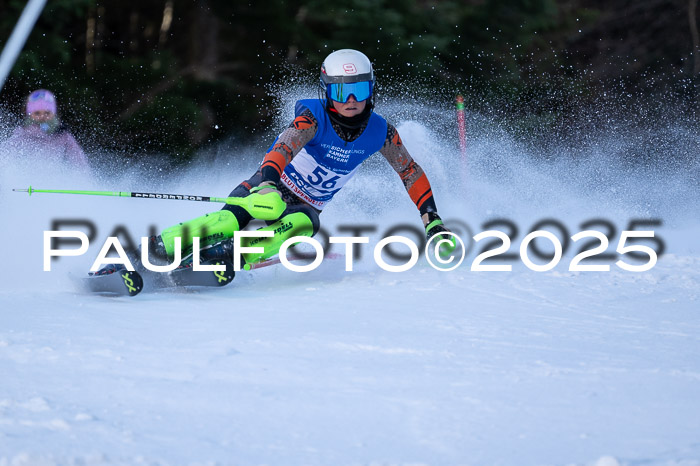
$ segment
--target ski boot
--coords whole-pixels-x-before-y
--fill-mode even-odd
[[[295,212],[285,216],[265,227],[259,229],[256,231],[273,231],[273,237],[241,237],[241,247],[263,247],[263,252],[246,252],[241,254],[240,267],[249,271],[253,265],[264,261],[278,254],[280,247],[287,239],[297,236],[312,236],[314,232],[313,223],[305,213]],[[233,237],[201,249],[199,254],[201,262],[220,259],[235,263],[234,256],[234,242]],[[191,263],[193,259],[191,255],[186,259]]]

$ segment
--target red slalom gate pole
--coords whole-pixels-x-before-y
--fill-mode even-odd
[[[463,180],[466,184],[467,166],[466,136],[465,109],[464,99],[462,95],[456,95],[456,108],[460,149],[462,170],[464,176]]]
[[[465,107],[463,96],[457,94],[456,101],[457,121],[458,125],[460,150],[462,161],[465,162],[466,160],[466,138],[465,117],[464,113]]]

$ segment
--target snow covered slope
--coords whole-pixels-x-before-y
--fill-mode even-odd
[[[398,125],[406,145],[430,176],[442,217],[467,241],[469,252],[463,265],[448,273],[432,269],[423,258],[409,272],[385,272],[372,260],[371,249],[384,233],[399,225],[422,226],[396,175],[380,159],[370,161],[321,216],[330,235],[351,236],[343,227],[360,224],[374,227],[353,272],[344,271],[344,260],[326,260],[313,272],[296,273],[279,266],[239,273],[231,286],[215,290],[173,290],[122,298],[82,295],[67,276],[85,272],[105,238],[121,225],[135,238],[217,208],[197,203],[12,193],[11,188],[142,190],[225,196],[253,167],[195,168],[174,179],[154,179],[128,167],[107,179],[81,179],[60,168],[6,166],[0,176],[0,204],[5,222],[0,237],[3,262],[0,280],[0,465],[341,464],[700,465],[700,265],[697,164],[673,172],[624,170],[604,143],[577,161],[534,162],[511,139],[486,133],[470,141],[470,162],[462,187],[452,181],[458,157],[453,147],[415,121]],[[641,273],[625,272],[608,259],[609,272],[569,272],[568,265],[581,246],[570,244],[560,264],[549,272],[533,272],[517,257],[494,264],[512,264],[510,272],[472,272],[469,267],[484,244],[469,239],[496,218],[519,228],[509,252],[517,254],[521,239],[539,220],[554,219],[573,236],[588,221],[597,220],[599,229],[615,227],[608,252],[614,252],[621,231],[637,218],[662,220],[654,229],[666,250],[653,269]],[[55,219],[90,219],[98,235],[86,256],[54,260],[51,272],[42,272],[42,235]]]

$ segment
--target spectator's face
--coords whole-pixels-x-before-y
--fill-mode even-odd
[[[30,114],[30,118],[34,121],[40,123],[49,121],[53,119],[55,115],[53,112],[49,111],[35,111]]]

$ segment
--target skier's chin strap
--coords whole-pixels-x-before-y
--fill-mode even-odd
[[[362,127],[368,120],[373,110],[373,105],[371,101],[368,101],[362,113],[351,117],[347,117],[340,115],[336,109],[332,107],[331,101],[327,99],[326,102],[326,110],[332,122],[337,124],[346,129],[351,130],[356,130]]]

